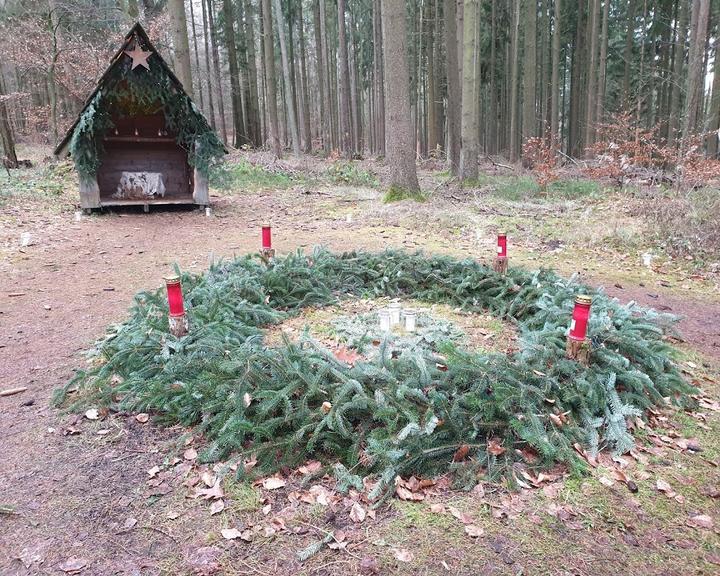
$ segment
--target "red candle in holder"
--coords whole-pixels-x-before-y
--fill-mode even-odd
[[[589,321],[592,298],[587,295],[578,295],[575,300],[575,302],[569,334],[569,338],[573,340],[582,341],[586,339],[588,321]]]
[[[175,317],[185,316],[184,306],[182,290],[180,278],[176,274],[165,278],[168,297],[170,316]]]
[[[497,256],[502,258],[507,257],[507,234],[504,232],[499,232],[497,238]]]
[[[271,225],[263,225],[262,228],[262,249],[272,249],[271,230]]]

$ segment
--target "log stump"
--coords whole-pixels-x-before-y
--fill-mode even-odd
[[[267,261],[275,257],[275,249],[271,248],[262,248],[260,251],[261,258],[265,261]]]
[[[169,327],[170,331],[174,336],[179,337],[186,335],[189,331],[189,327],[187,317],[184,313],[183,315],[179,316],[169,316]]]
[[[585,366],[589,366],[590,356],[590,343],[588,339],[578,340],[568,337],[566,347],[566,357],[576,361]]]
[[[506,274],[508,267],[508,257],[497,256],[494,262],[493,269],[497,272],[501,274]]]

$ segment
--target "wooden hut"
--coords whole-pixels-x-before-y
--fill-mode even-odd
[[[74,123],[54,151],[57,157],[72,156],[79,174],[81,207],[87,211],[105,206],[144,205],[146,212],[151,204],[195,204],[204,206],[209,204],[208,170],[226,151],[222,143],[184,89],[181,83],[154,47],[138,22],[129,32]]]

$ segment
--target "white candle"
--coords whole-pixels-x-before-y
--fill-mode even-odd
[[[400,324],[401,312],[401,307],[400,303],[390,303],[389,306],[390,320],[391,326],[395,326]]]
[[[405,326],[405,330],[410,333],[415,332],[416,328],[416,311],[413,309],[405,309],[403,315],[404,313]]]
[[[381,309],[378,313],[380,328],[381,331],[385,332],[389,332],[391,324],[390,319],[390,311],[387,309]]]

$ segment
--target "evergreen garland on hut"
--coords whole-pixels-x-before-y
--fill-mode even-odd
[[[78,372],[73,381],[56,395],[56,403],[66,403],[70,389],[81,392],[74,405],[98,403],[118,411],[151,412],[163,423],[193,426],[207,439],[203,460],[257,457],[259,470],[267,472],[319,457],[347,487],[370,473],[380,479],[373,496],[388,495],[397,475],[430,475],[454,470],[459,481],[473,486],[481,470],[493,477],[505,473],[512,483],[516,465],[542,469],[560,461],[579,471],[586,466],[575,450],[581,446],[594,453],[605,446],[621,454],[634,445],[625,418],[670,401],[682,404],[694,389],[685,382],[671,360],[672,348],[662,339],[673,318],[632,304],[625,304],[551,272],[512,269],[504,276],[474,261],[399,252],[334,254],[319,248],[309,257],[300,252],[266,262],[250,256],[214,265],[205,275],[181,275],[191,332],[180,339],[168,333],[166,299],[163,291],[138,293],[129,320],[113,328],[95,350],[91,369]],[[345,297],[408,297],[429,303],[446,303],[470,312],[489,312],[517,325],[521,348],[516,354],[489,354],[446,343],[442,351],[408,350],[393,355],[391,340],[383,341],[378,354],[349,366],[320,344],[306,337],[271,348],[263,343],[263,330],[308,306],[323,306]],[[592,359],[588,367],[565,357],[565,339],[576,294],[594,294],[590,331]]]
[[[80,176],[94,177],[100,167],[103,151],[102,139],[114,126],[112,117],[151,114],[163,111],[167,128],[175,137],[177,144],[187,151],[189,163],[207,177],[211,166],[227,151],[203,115],[184,90],[180,82],[154,47],[140,25],[136,24],[126,37],[126,41],[116,54],[107,70],[99,80],[96,89],[90,96],[82,112],[64,140],[58,145],[57,150],[61,150],[69,137],[69,150]],[[145,63],[138,65],[130,50],[150,52],[144,59]]]

